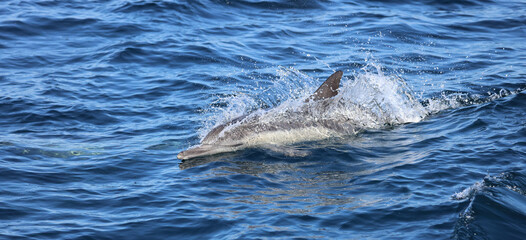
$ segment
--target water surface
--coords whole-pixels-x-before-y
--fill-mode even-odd
[[[519,239],[526,235],[526,63],[526,5],[520,1],[348,1],[322,0],[142,1],[120,0],[107,1],[9,0],[0,2],[0,148],[0,237],[7,239],[217,239],[294,238],[393,239]],[[417,122],[376,125],[350,137],[303,143],[298,146],[311,153],[305,157],[290,157],[260,147],[182,162],[176,158],[177,153],[197,143],[210,128],[243,113],[271,108],[311,92],[335,70],[344,70],[344,84],[350,84],[361,76],[370,81],[380,76],[376,66],[386,76],[380,80],[400,79],[428,112]]]

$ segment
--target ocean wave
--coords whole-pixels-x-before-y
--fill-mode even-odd
[[[492,239],[496,238],[517,239],[525,234],[524,230],[526,226],[524,221],[519,220],[526,218],[526,176],[523,171],[512,171],[503,173],[496,177],[486,176],[483,181],[476,183],[451,197],[456,200],[468,201],[463,204],[465,207],[456,223],[455,232],[455,238],[460,239],[472,238],[474,236]]]

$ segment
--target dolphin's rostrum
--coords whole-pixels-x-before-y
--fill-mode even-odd
[[[211,155],[219,153],[235,151],[250,147],[269,147],[273,150],[275,145],[290,144],[305,141],[318,140],[325,139],[339,133],[345,125],[334,122],[337,120],[325,119],[318,115],[323,114],[324,109],[330,107],[331,99],[338,94],[338,90],[343,73],[342,71],[337,71],[330,76],[312,95],[305,100],[303,105],[294,109],[282,109],[289,107],[280,105],[273,109],[256,111],[250,114],[244,115],[214,128],[203,138],[200,144],[178,154],[177,158],[184,160],[197,157]],[[353,126],[348,124],[347,129],[352,131]]]

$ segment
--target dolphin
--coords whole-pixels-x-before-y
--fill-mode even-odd
[[[331,108],[332,100],[337,95],[343,73],[342,71],[336,71],[310,96],[298,104],[292,105],[287,101],[274,108],[267,110],[259,110],[236,118],[226,123],[214,127],[202,140],[199,144],[179,153],[176,158],[183,160],[222,153],[231,152],[253,147],[261,147],[291,155],[304,154],[282,146],[300,142],[321,140],[336,136],[340,136],[350,132],[356,132],[356,125],[343,119],[324,117],[324,113]]]

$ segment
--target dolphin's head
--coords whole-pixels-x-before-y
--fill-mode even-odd
[[[238,150],[241,144],[233,145],[224,145],[206,144],[202,144],[197,146],[196,146],[189,149],[185,151],[180,152],[177,156],[178,159],[184,160],[197,157],[217,154],[219,153],[235,151]]]

